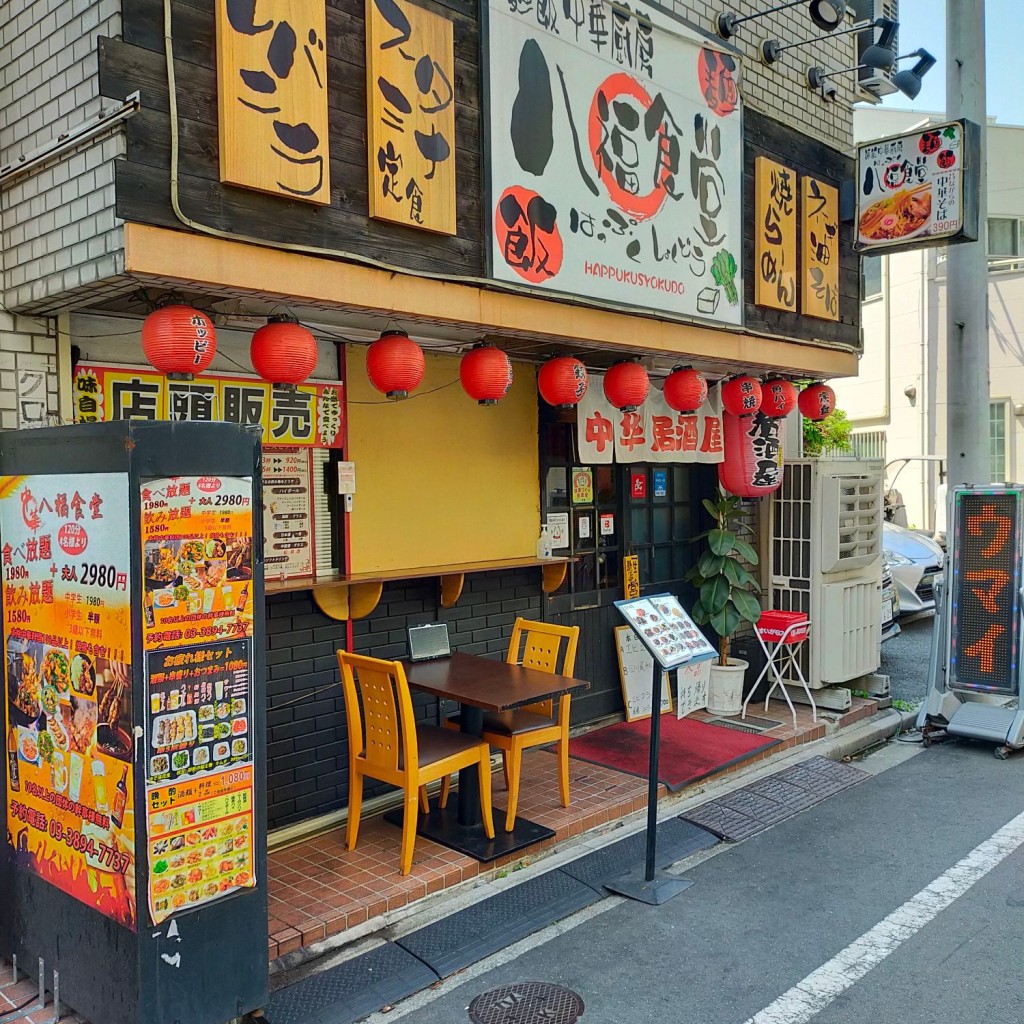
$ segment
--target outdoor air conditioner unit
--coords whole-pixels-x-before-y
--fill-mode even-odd
[[[774,493],[771,505],[771,608],[807,613],[812,625],[802,667],[810,687],[816,689],[847,683],[878,670],[881,658],[881,611],[883,464],[880,460],[820,459],[786,461],[782,486]],[[850,706],[847,693],[837,706]]]
[[[885,71],[863,66],[858,72],[858,86],[878,98],[898,91],[892,80],[897,69],[895,64],[891,70]],[[886,18],[898,23],[899,0],[855,0],[856,15],[857,21],[873,21],[878,18]],[[875,42],[878,30],[873,28],[856,34],[857,64],[861,63],[860,59],[864,50]],[[898,54],[898,32],[893,41],[894,52]]]

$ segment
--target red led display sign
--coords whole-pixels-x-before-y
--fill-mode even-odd
[[[1020,638],[1020,574],[1021,542],[1019,490],[959,491],[955,497],[955,528],[952,555],[949,685],[952,689],[1013,694],[1017,693]]]

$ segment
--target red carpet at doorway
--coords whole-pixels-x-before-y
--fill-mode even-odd
[[[665,713],[661,720],[659,781],[673,791],[695,782],[777,744],[779,740],[716,726],[689,719],[677,719]],[[646,778],[648,773],[651,719],[615,724],[570,740],[570,756],[629,774]]]

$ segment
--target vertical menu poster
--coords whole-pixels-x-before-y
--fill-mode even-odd
[[[255,886],[252,623],[253,525],[252,480],[246,477],[203,476],[156,479],[143,483],[141,529],[145,591],[143,606],[146,661],[146,711],[145,715],[148,893],[151,918],[157,925],[174,913],[209,903],[235,890]]]
[[[263,468],[264,570],[267,578],[286,579],[313,575],[315,564],[313,493],[312,482],[312,451],[309,447],[289,446],[264,446],[262,458]]]
[[[0,534],[2,559],[5,666],[4,732],[7,757],[7,835],[16,863],[84,904],[134,930],[136,922],[134,867],[135,830],[133,781],[130,552],[127,524],[128,478],[122,473],[0,477]]]

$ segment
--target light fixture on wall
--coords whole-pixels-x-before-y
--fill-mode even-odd
[[[861,57],[861,62],[854,66],[836,70],[832,70],[817,66],[808,67],[806,73],[807,86],[813,90],[820,90],[824,99],[835,99],[837,90],[831,80],[840,75],[855,72],[865,68],[887,71],[895,64],[896,56],[893,50],[876,43],[866,48]]]
[[[875,53],[875,49],[888,51],[892,56],[888,66],[891,67],[895,59],[893,45],[898,27],[898,22],[884,18],[879,18],[872,21],[859,22],[848,28],[835,32],[834,35],[843,35],[863,31],[869,28],[877,28],[881,30],[878,39],[870,46],[866,48],[864,62],[873,67],[882,67],[882,64],[871,64],[866,55],[885,61],[885,53]],[[785,51],[805,45],[821,38],[820,36],[803,39],[784,45],[777,39],[764,40],[761,50],[763,62],[770,64],[777,62]]]
[[[908,384],[904,389],[904,395],[913,403],[917,396],[917,388],[915,384]]]
[[[937,59],[924,49],[919,49],[908,54],[897,57],[896,61],[915,57],[919,58],[917,62],[910,70],[898,71],[893,77],[892,81],[899,91],[912,100],[916,98],[920,92],[924,75],[935,65]]]
[[[732,38],[742,23],[797,6],[806,4],[810,18],[817,27],[827,32],[832,32],[842,24],[846,9],[846,0],[794,0],[787,3],[743,17],[731,11],[720,14],[717,19],[716,26],[718,34],[724,39]]]

